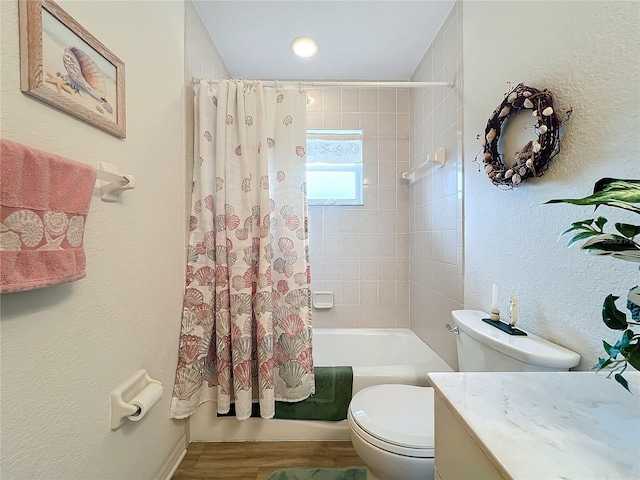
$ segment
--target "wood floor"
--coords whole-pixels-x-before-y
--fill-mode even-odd
[[[212,442],[210,443],[191,443],[183,460],[172,478],[174,480],[263,480],[276,470],[290,468],[336,467],[365,466],[349,442],[230,442],[226,443]]]

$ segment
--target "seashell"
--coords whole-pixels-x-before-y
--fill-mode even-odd
[[[293,250],[295,245],[292,239],[285,237],[281,237],[278,241],[278,246],[281,252],[288,252]]]
[[[196,263],[198,259],[199,255],[195,247],[189,244],[188,249],[188,263]]]
[[[209,131],[205,131],[204,133],[204,137],[208,142],[212,142],[212,136],[210,132]]]
[[[251,127],[249,126],[253,126],[254,123],[253,118],[251,115],[247,115],[245,118],[245,125]]]
[[[293,215],[285,218],[285,226],[290,229],[289,230],[293,231],[297,229],[299,227],[300,223],[299,217],[295,215]]]
[[[233,125],[234,121],[233,116],[231,115],[226,115],[225,120],[226,125]]]
[[[491,172],[489,175],[489,179],[493,180],[496,177],[496,173],[495,172]]]
[[[530,157],[526,162],[526,167],[530,168],[528,169],[533,169],[533,161]]]
[[[298,254],[295,250],[291,250],[291,251],[284,252],[284,258],[287,265],[294,265],[298,258]],[[286,275],[289,276],[291,275]]]
[[[251,338],[247,336],[240,336],[235,339],[232,345],[231,351],[233,364],[240,364],[248,360],[251,361]]]
[[[538,153],[541,149],[541,144],[539,142],[535,142],[533,145],[533,151],[534,153]]]
[[[524,176],[526,175],[527,171],[527,169],[523,166],[519,168],[519,175]]]
[[[179,361],[183,361],[186,365],[190,365],[196,362],[200,355],[200,342],[202,339],[202,337],[196,335],[188,334],[183,334],[180,339],[180,344]]]
[[[495,176],[496,179],[500,179],[503,178],[503,174],[501,173],[497,173]]]
[[[21,243],[19,235],[13,232],[5,232],[0,234],[0,251],[19,251],[21,248]]]
[[[511,169],[510,169],[506,171],[504,175],[504,178],[508,179],[512,177],[514,175],[514,171]]]
[[[279,370],[278,375],[284,382],[287,388],[291,389],[298,387],[302,384],[302,378],[307,374],[304,367],[300,364],[294,361],[287,361]]]
[[[532,94],[532,92],[526,90],[523,92],[523,96],[528,97],[530,97]]]
[[[201,304],[204,302],[204,295],[198,289],[194,288],[188,288],[185,290],[184,301],[184,308],[191,308]]]
[[[547,132],[548,131],[548,127],[546,125],[542,125],[540,128],[541,135],[542,134],[543,134]]]
[[[310,303],[310,290],[307,288],[300,289],[292,290],[286,294],[285,299],[286,303],[291,306],[295,308],[301,308],[308,307]]]
[[[241,183],[241,190],[245,193],[247,193],[251,191],[251,184],[252,176],[250,173],[249,177],[244,178]]]
[[[200,372],[195,369],[185,366],[176,372],[176,379],[173,392],[173,396],[180,400],[188,400],[199,390],[203,380]]]
[[[296,146],[295,151],[296,151],[296,155],[300,157],[304,157],[305,155],[305,148],[301,146]]]
[[[502,108],[498,117],[498,118],[502,118],[510,114],[510,107],[508,106],[506,106]]]
[[[553,113],[553,108],[551,107],[547,107],[543,110],[542,115],[545,116],[551,116]]]
[[[280,336],[277,341],[277,345],[284,351],[288,359],[292,359],[296,358],[299,354],[307,348],[307,345],[299,335],[295,336],[281,335]],[[279,328],[291,317],[288,316],[277,324]]]
[[[495,139],[496,135],[496,130],[493,128],[489,130],[489,131],[486,135],[486,140],[489,144],[490,143]]]
[[[284,319],[280,326],[284,334],[290,337],[298,337],[305,327],[305,323],[297,313],[293,313],[295,314],[290,315]]]
[[[489,118],[489,121],[493,120],[495,118],[496,112],[495,110],[494,113],[493,111]]]
[[[273,375],[274,369],[274,362],[272,358],[268,358],[270,359],[260,364],[258,368],[259,372],[259,391],[266,392],[274,388],[274,379]]]
[[[485,168],[485,173],[489,174],[489,173],[493,172],[494,168],[492,165],[486,165]]]
[[[211,210],[213,213],[213,195],[206,195],[208,196],[204,197],[204,206],[208,209],[206,210]]]
[[[64,66],[68,73],[68,80],[78,89],[87,92],[91,97],[100,102],[102,107],[112,115],[113,109],[110,104],[106,101],[107,89],[106,77],[95,61],[87,54],[77,47],[69,47],[64,50],[62,59]]]
[[[487,163],[491,162],[492,160],[492,156],[490,152],[485,152],[484,157],[484,162]]]
[[[68,224],[68,219],[65,213],[60,211],[48,211],[44,213],[44,222],[45,228],[51,235],[58,236],[64,234],[67,228]]]
[[[268,175],[265,175],[261,176],[259,184],[260,184],[260,187],[264,190],[268,190],[269,186],[269,182]]]
[[[275,140],[272,138],[268,137],[267,140],[268,149],[269,148],[271,148],[275,146]]]
[[[535,110],[532,112],[532,116],[536,117],[538,116],[538,112],[539,111]]]
[[[517,99],[518,95],[518,93],[514,91],[507,97],[507,102],[512,103]]]
[[[283,125],[288,126],[292,124],[293,122],[293,117],[289,115],[288,115],[284,117],[283,121]]]
[[[307,347],[295,360],[301,365],[302,365],[307,373],[313,373],[314,362],[313,364],[312,349]]]
[[[242,149],[241,145],[238,145],[235,149],[235,155],[240,156],[242,155]]]
[[[215,278],[215,273],[214,269],[209,266],[203,266],[196,271],[194,277],[198,282],[199,285],[210,285]]]
[[[526,98],[523,104],[524,107],[527,108],[534,108],[534,104],[527,98]]]
[[[4,224],[12,230],[19,232],[22,243],[28,247],[34,247],[39,244],[43,237],[44,233],[44,227],[41,218],[34,212],[30,210],[19,210],[10,214],[5,220]]]
[[[236,390],[246,391],[251,389],[251,376],[252,378],[251,369],[251,360],[248,359],[243,362],[239,364],[234,366],[233,371],[234,386]]]
[[[281,93],[277,95],[276,100],[277,103],[282,103],[284,97],[285,96]]]
[[[486,146],[486,140],[483,136],[483,138],[481,142],[481,146],[484,147]]]
[[[233,316],[243,315],[251,313],[251,295],[242,293],[240,294],[235,294],[231,295],[231,307],[230,311]]]
[[[511,178],[513,185],[519,185],[521,182],[521,178],[519,174],[515,173]]]
[[[284,171],[280,170],[279,170],[276,177],[277,181],[281,183],[282,182],[285,180],[286,176]]]
[[[80,215],[76,215],[71,218],[68,225],[66,237],[70,245],[74,247],[79,247],[82,243],[84,231],[84,217]]]

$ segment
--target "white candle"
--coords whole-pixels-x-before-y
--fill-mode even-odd
[[[491,309],[494,310],[498,310],[498,298],[497,285],[493,283],[492,290],[492,302]]]

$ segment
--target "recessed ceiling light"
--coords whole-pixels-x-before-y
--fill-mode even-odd
[[[308,37],[296,37],[291,43],[291,48],[295,54],[301,57],[310,57],[316,54],[318,50],[318,45],[317,41],[312,38]]]

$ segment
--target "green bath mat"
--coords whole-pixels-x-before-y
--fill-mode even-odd
[[[355,467],[351,468],[323,468],[301,469],[289,469],[276,471],[269,475],[266,480],[366,480],[367,473],[365,468]]]
[[[275,419],[337,421],[346,419],[349,405],[352,396],[353,370],[351,366],[334,366],[314,367],[315,385],[316,393],[308,398],[299,402],[275,402]],[[253,403],[251,417],[260,417],[259,404]],[[218,414],[218,417],[235,416],[235,407],[232,403],[228,414]]]

